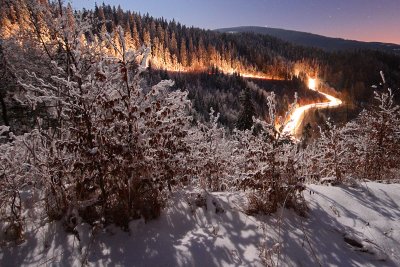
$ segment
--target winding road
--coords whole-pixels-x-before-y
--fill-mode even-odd
[[[323,102],[310,104],[298,107],[291,113],[289,120],[285,125],[282,131],[282,134],[286,134],[290,135],[294,137],[297,129],[300,125],[304,117],[306,111],[312,109],[323,109],[333,107],[337,107],[343,104],[341,100],[330,95],[325,93],[319,92],[316,88],[316,80],[309,78],[309,82],[308,86],[310,90],[314,90],[323,95],[330,101],[328,102]]]

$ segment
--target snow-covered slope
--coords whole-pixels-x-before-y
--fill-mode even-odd
[[[369,183],[356,187],[337,187],[310,185],[305,193],[310,210],[307,218],[299,217],[289,210],[280,211],[273,216],[248,216],[243,212],[246,202],[245,193],[215,193],[207,195],[206,204],[194,193],[176,194],[158,220],[145,223],[140,220],[130,223],[130,233],[124,232],[115,227],[99,230],[94,236],[87,225],[81,225],[79,229],[80,243],[75,236],[66,234],[59,223],[41,225],[30,222],[25,242],[15,247],[2,247],[0,253],[0,266],[50,265],[77,266],[84,262],[92,266],[263,266],[263,261],[259,254],[263,250],[264,260],[278,262],[282,266],[400,266],[400,207],[400,184],[390,184]]]
[[[313,266],[319,263],[323,266],[400,266],[400,259],[398,252],[400,248],[400,194],[400,185],[391,184],[367,183],[366,185],[355,187],[329,187],[313,185],[309,187],[312,193],[306,196],[309,202],[310,210],[309,218],[301,221],[298,217],[293,216],[285,222],[284,233],[285,246],[283,254],[286,258],[282,261],[296,266]],[[303,241],[305,232],[309,240]],[[301,248],[306,248],[307,254]]]

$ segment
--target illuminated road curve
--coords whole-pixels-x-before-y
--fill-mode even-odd
[[[289,121],[285,125],[282,131],[282,134],[288,134],[294,137],[297,129],[300,125],[304,117],[306,111],[314,108],[321,109],[340,106],[343,102],[341,100],[325,93],[320,92],[316,90],[316,83],[315,79],[309,78],[309,89],[316,91],[321,94],[325,96],[330,102],[323,102],[311,104],[306,105],[298,107],[293,111],[289,118]]]
[[[304,117],[305,112],[310,109],[316,108],[317,109],[322,109],[330,107],[336,107],[341,105],[343,102],[339,99],[325,93],[319,92],[316,88],[316,79],[309,78],[308,85],[309,89],[316,91],[321,94],[325,96],[330,102],[323,102],[317,103],[301,106],[296,108],[289,117],[288,121],[285,125],[282,131],[282,134],[291,135],[295,139],[296,130],[300,125]],[[247,78],[265,79],[278,80],[282,80],[276,77],[272,77],[262,74],[240,73],[240,76]],[[165,68],[171,72],[190,72],[187,70],[183,69]],[[234,73],[232,69],[223,73],[232,74]]]

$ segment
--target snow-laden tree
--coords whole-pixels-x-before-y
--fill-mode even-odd
[[[43,139],[40,133],[36,130],[21,136],[16,136],[9,132],[9,127],[0,126],[0,229],[5,236],[5,240],[10,241],[17,241],[23,238],[25,215],[28,208],[33,208],[32,200],[34,200],[32,196],[35,192],[35,188],[40,187],[40,180],[38,180],[38,175],[43,170],[40,163],[43,161]],[[8,133],[7,135],[2,133]]]
[[[318,161],[320,178],[323,179],[333,180],[338,183],[342,183],[345,177],[345,169],[348,158],[346,153],[348,148],[345,141],[346,137],[343,131],[343,128],[339,127],[328,120],[326,123],[326,129],[320,128],[320,132],[321,136],[317,142],[318,156]]]
[[[224,190],[233,185],[235,174],[235,142],[226,136],[226,129],[221,126],[218,122],[219,114],[215,114],[212,108],[210,114],[210,122],[198,123],[197,127],[192,130],[189,137],[192,149],[191,160],[193,175],[198,178],[200,187],[214,191]]]
[[[375,92],[375,99],[378,104],[371,112],[370,114],[366,114],[360,120],[365,120],[368,131],[370,143],[370,151],[374,151],[371,154],[371,178],[374,179],[391,178],[391,171],[399,167],[398,165],[400,157],[400,135],[399,131],[400,127],[400,107],[394,103],[394,96],[390,87],[387,92],[379,93]]]
[[[354,179],[367,179],[376,180],[397,178],[399,169],[398,164],[400,157],[399,149],[400,147],[400,107],[394,103],[394,96],[390,88],[385,92],[374,92],[376,105],[369,109],[363,110],[355,120],[349,122],[342,127],[335,125],[329,121],[326,122],[327,129],[321,130],[321,137],[304,149],[304,153],[308,155],[303,161],[302,168],[307,173],[319,179],[333,181],[341,183]]]
[[[299,177],[301,177],[307,182],[319,182],[321,177],[319,161],[320,163],[320,152],[318,146],[318,141],[309,142],[305,147],[302,141],[298,144],[298,152],[295,156],[296,167]]]
[[[76,20],[73,28],[69,26],[66,19],[62,31],[70,31],[74,33],[66,33],[63,45],[68,48],[68,60],[52,61],[56,73],[46,79],[39,77],[34,73],[29,73],[29,79],[22,80],[21,84],[26,90],[26,103],[34,108],[40,103],[45,104],[48,116],[55,121],[54,127],[40,131],[50,145],[46,161],[48,172],[44,172],[42,179],[45,183],[47,192],[46,206],[49,216],[56,218],[67,216],[67,224],[73,228],[77,221],[77,213],[89,222],[102,221],[113,222],[125,227],[130,219],[142,216],[149,220],[158,215],[162,206],[165,188],[169,189],[184,177],[186,169],[185,159],[189,149],[185,141],[190,118],[186,114],[190,104],[186,92],[168,90],[173,85],[173,81],[163,81],[147,90],[142,88],[141,74],[145,69],[150,50],[144,47],[135,52],[128,50],[125,44],[123,29],[119,27],[115,33],[100,40],[93,38],[89,41],[81,37],[90,34],[85,21]],[[102,52],[104,39],[114,48],[116,57],[105,56]],[[118,45],[113,42],[117,37]]]
[[[390,88],[385,92],[374,92],[376,104],[372,109],[362,111],[357,119],[353,122],[348,124],[346,128],[349,133],[352,146],[352,153],[353,171],[355,176],[361,179],[370,179],[374,180],[387,179],[398,177],[400,154],[399,150],[400,146],[400,107],[394,103],[394,96]]]
[[[251,137],[250,132],[240,133],[240,130],[237,134],[241,140],[241,146],[244,147],[243,153],[245,175],[240,183],[240,187],[246,189],[251,189],[251,193],[249,197],[249,212],[263,212],[268,213],[275,212],[279,206],[293,207],[303,214],[304,208],[301,193],[303,189],[300,178],[297,173],[296,156],[297,150],[289,136],[282,134],[275,128],[278,120],[276,113],[276,101],[275,96],[272,92],[267,98],[269,107],[269,118],[265,121],[255,119],[255,125],[253,129],[254,137]]]
[[[371,141],[364,124],[362,119],[367,111],[363,110],[356,119],[347,123],[344,127],[341,132],[344,139],[344,146],[346,147],[347,153],[343,155],[346,158],[342,158],[341,163],[342,164],[341,169],[345,170],[346,179],[353,178],[359,180],[365,179],[368,175],[367,173],[369,168],[370,160],[370,153],[368,152],[370,149],[370,143]]]

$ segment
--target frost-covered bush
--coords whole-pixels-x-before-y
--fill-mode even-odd
[[[243,152],[242,157],[241,164],[243,172],[241,176],[242,178],[239,182],[239,188],[245,189],[250,189],[248,213],[273,213],[281,206],[293,208],[303,215],[306,209],[302,195],[304,188],[302,181],[297,172],[298,167],[294,160],[297,155],[297,150],[289,136],[281,134],[275,127],[277,118],[275,108],[276,102],[274,93],[268,96],[269,110],[269,117],[267,121],[256,120],[256,124],[257,130],[242,132],[238,131],[236,137],[240,142],[240,146]]]
[[[49,145],[46,162],[47,170],[41,177],[45,184],[46,196],[46,209],[49,216],[55,219],[65,218],[70,228],[78,221],[78,215],[88,222],[93,223],[97,222],[114,223],[126,227],[130,219],[142,217],[150,219],[159,216],[165,197],[165,191],[185,179],[187,167],[185,160],[189,149],[185,141],[190,119],[186,114],[190,104],[186,92],[169,91],[174,82],[167,80],[147,89],[142,88],[141,74],[145,70],[149,49],[145,48],[135,52],[125,49],[123,31],[119,27],[113,38],[105,35],[103,41],[98,41],[95,37],[91,42],[81,37],[86,31],[69,35],[78,37],[63,44],[68,48],[68,63],[52,61],[57,74],[45,78],[38,77],[35,73],[28,73],[29,79],[22,80],[21,84],[26,90],[26,102],[34,108],[40,103],[48,107],[47,114],[56,124],[55,128],[41,129],[41,133]],[[107,57],[102,52],[103,42],[107,41],[112,45],[116,37],[119,41],[119,47],[115,46],[117,57]],[[87,27],[77,25],[72,31],[77,31]]]
[[[21,136],[14,136],[11,132],[8,136],[1,134],[8,131],[8,127],[0,126],[0,136],[2,136],[3,140],[0,139],[0,228],[4,235],[5,241],[16,241],[23,238],[24,222],[24,212],[26,208],[26,204],[23,196],[24,192],[32,191],[39,183],[38,179],[38,174],[41,167],[40,163],[42,159],[43,143],[40,135],[37,131]]]
[[[347,139],[348,147],[352,150],[348,161],[352,163],[349,169],[349,173],[356,178],[361,179],[379,180],[384,179],[399,179],[400,145],[400,107],[394,103],[394,96],[391,89],[387,89],[386,92],[375,92],[375,106],[371,109],[362,111],[358,118],[354,121],[346,125]]]
[[[323,179],[329,179],[330,182],[339,183],[343,183],[345,177],[345,173],[346,167],[348,160],[348,153],[347,155],[348,147],[346,144],[346,136],[343,128],[334,125],[328,120],[326,123],[326,129],[322,130],[320,127],[320,131],[321,137],[317,141],[316,149],[319,169],[319,176]]]
[[[304,149],[304,154],[308,154],[308,158],[302,161],[304,172],[312,175],[313,180],[332,183],[348,183],[357,180],[370,179],[368,180],[399,179],[400,145],[400,107],[394,103],[391,88],[383,92],[375,92],[375,105],[371,108],[367,110],[363,110],[355,120],[349,122],[343,126],[334,125],[328,121],[325,128],[321,132],[321,137]]]
[[[198,184],[201,188],[213,191],[217,191],[226,190],[232,187],[236,173],[235,170],[235,142],[228,135],[227,137],[226,129],[218,124],[219,114],[215,115],[213,110],[211,108],[210,117],[210,122],[204,123],[198,123],[198,125],[191,130],[188,140],[192,148],[190,160],[192,173],[193,176],[198,178]]]

